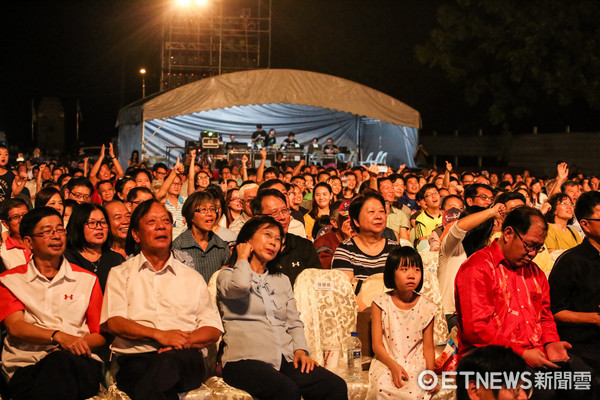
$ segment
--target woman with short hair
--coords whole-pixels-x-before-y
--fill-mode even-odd
[[[346,382],[338,376],[316,364],[309,356],[309,350],[304,334],[304,326],[299,316],[289,278],[282,273],[276,260],[281,248],[284,232],[280,224],[271,216],[259,216],[251,219],[241,228],[229,267],[220,271],[217,280],[217,299],[224,326],[223,378],[228,384],[246,391],[252,396],[265,400],[293,399],[299,400],[302,395],[305,399],[348,399]]]
[[[64,254],[68,261],[92,272],[97,275],[102,291],[104,290],[109,271],[113,267],[119,265],[126,260],[123,256],[111,250],[112,240],[112,233],[110,232],[108,215],[104,207],[91,203],[83,203],[74,207],[67,226],[67,248]]]
[[[345,272],[352,280],[356,279],[360,281],[376,273],[383,273],[388,253],[399,244],[382,236],[386,226],[387,218],[384,198],[377,192],[369,190],[353,199],[349,207],[349,215],[353,229],[357,232],[357,235],[341,243],[336,250],[332,263],[332,268],[337,268]],[[360,287],[357,281],[357,293]]]
[[[559,193],[552,196],[548,199],[548,203],[551,208],[545,215],[548,225],[548,232],[545,241],[545,245],[550,253],[556,250],[567,250],[578,245],[582,242],[582,238],[575,230],[571,229],[568,225],[573,223],[574,219],[574,204],[568,195],[563,193]]]

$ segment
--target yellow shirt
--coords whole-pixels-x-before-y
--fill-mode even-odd
[[[582,238],[578,233],[571,229],[565,231],[561,231],[555,224],[549,224],[547,236],[545,240],[545,245],[548,249],[557,250],[566,250],[576,246],[582,242]]]
[[[312,232],[314,225],[316,221],[315,221],[308,213],[304,215],[304,224],[306,232],[307,238],[312,241]]]

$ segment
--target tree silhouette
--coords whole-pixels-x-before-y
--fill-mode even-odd
[[[455,0],[451,3],[441,6],[437,14],[438,26],[432,30],[427,42],[414,48],[420,62],[435,68],[441,68],[450,80],[463,85],[465,99],[469,105],[483,107],[487,112],[487,118],[494,125],[529,117],[540,104],[550,104],[553,109],[584,104],[593,110],[600,109],[600,3],[596,0]]]

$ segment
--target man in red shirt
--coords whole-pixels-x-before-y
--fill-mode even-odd
[[[545,274],[531,261],[543,246],[547,231],[547,224],[539,211],[529,207],[519,207],[509,213],[506,217],[502,226],[502,236],[490,245],[474,254],[461,266],[455,281],[455,299],[458,319],[459,357],[463,356],[473,348],[493,344],[512,348],[519,355],[533,368],[546,367],[558,368],[555,362],[567,361],[569,357],[567,351],[571,346],[566,342],[560,341],[550,307],[549,287]]]

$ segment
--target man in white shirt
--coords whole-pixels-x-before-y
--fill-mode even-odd
[[[0,275],[0,320],[8,331],[2,355],[2,379],[7,378],[10,399],[78,400],[88,398],[97,394],[102,376],[102,364],[92,350],[103,345],[105,340],[99,333],[99,320],[102,302],[102,295],[97,277],[92,273],[68,262],[63,256],[66,245],[66,231],[61,217],[57,211],[48,207],[41,207],[31,211],[23,217],[20,228],[22,237],[32,253],[32,260]]]
[[[101,318],[102,327],[115,336],[111,349],[117,357],[119,368],[116,378],[118,387],[134,399],[178,399],[177,394],[197,388],[203,383],[205,371],[202,350],[215,343],[223,331],[219,315],[209,295],[205,281],[199,273],[176,260],[171,253],[172,227],[171,217],[163,205],[152,199],[140,204],[132,214],[130,225],[131,235],[140,248],[140,252],[119,266],[112,269],[108,276]]]

